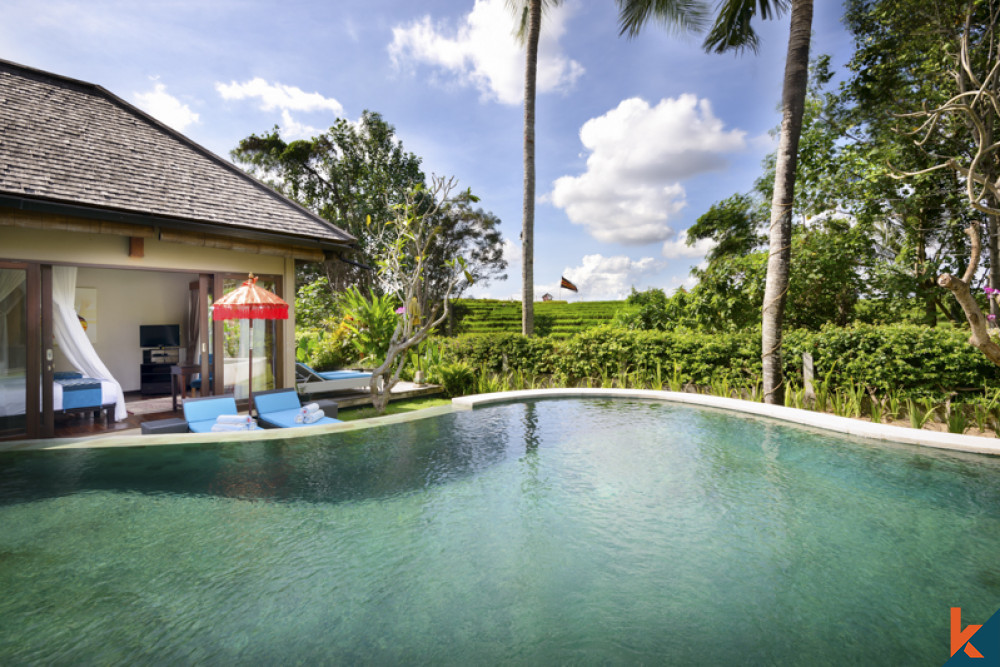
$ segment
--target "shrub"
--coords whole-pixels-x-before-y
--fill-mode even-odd
[[[453,397],[465,395],[472,392],[476,384],[476,377],[474,369],[466,363],[459,362],[439,365],[435,371],[446,396]]]
[[[658,382],[672,374],[703,387],[723,382],[734,388],[753,386],[761,379],[761,347],[759,330],[724,333],[707,333],[688,331],[631,331],[612,326],[594,327],[563,340],[552,337],[525,338],[517,334],[467,335],[452,339],[442,339],[441,357],[446,362],[461,361],[488,372],[507,374],[517,370],[529,376],[553,376],[561,382],[601,381],[628,376],[644,379],[648,385],[659,374]],[[803,386],[801,353],[813,354],[817,380],[829,378],[829,389],[865,387],[880,393],[899,392],[916,396],[941,396],[956,390],[982,390],[984,386],[1000,387],[1000,370],[967,342],[968,332],[948,327],[929,328],[917,325],[859,325],[847,328],[827,327],[819,331],[789,331],[784,338],[784,362],[786,378],[797,387]]]
[[[352,342],[353,334],[351,330],[342,323],[329,321],[324,328],[316,329],[300,329],[296,331],[296,356],[298,361],[302,361],[317,370],[329,370],[341,368],[350,365],[358,360],[358,354]]]

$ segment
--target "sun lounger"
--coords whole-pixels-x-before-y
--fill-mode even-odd
[[[232,395],[185,399],[183,403],[183,410],[185,419],[191,432],[199,433],[222,432],[236,432],[259,429],[251,419],[244,423],[244,418],[239,417],[235,399]],[[250,428],[245,427],[240,424],[248,424]]]
[[[323,416],[313,421],[303,420],[304,410],[296,392],[292,389],[277,389],[254,393],[254,402],[260,423],[265,428],[291,428],[324,424],[341,423],[341,420]]]
[[[316,371],[305,364],[296,363],[297,388],[300,393],[309,394],[316,394],[348,389],[367,389],[371,378],[371,373],[345,370],[321,372]]]

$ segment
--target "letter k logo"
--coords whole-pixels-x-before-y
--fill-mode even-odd
[[[951,610],[950,621],[951,655],[954,656],[958,650],[964,647],[965,653],[971,658],[983,658],[983,656],[969,641],[974,634],[983,626],[979,625],[970,625],[962,631],[961,618],[961,608],[953,607]]]

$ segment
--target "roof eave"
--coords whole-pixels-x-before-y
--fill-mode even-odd
[[[323,250],[340,250],[354,246],[357,239],[341,230],[337,229],[345,238],[341,239],[320,239],[310,235],[297,235],[263,231],[257,229],[161,215],[149,212],[143,213],[112,208],[84,205],[79,203],[0,192],[0,207],[38,213],[45,213],[137,225],[142,225],[210,234],[226,237],[244,238],[282,244],[316,248]]]

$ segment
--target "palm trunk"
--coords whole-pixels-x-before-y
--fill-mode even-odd
[[[542,8],[542,0],[530,0],[528,8],[528,22],[524,104],[524,177],[522,247],[522,334],[530,337],[534,330],[533,293],[533,243],[535,180],[535,106],[537,57]]]
[[[762,356],[764,401],[770,404],[784,404],[784,390],[781,349],[783,316],[789,282],[792,217],[797,152],[801,129],[808,78],[808,63],[813,5],[812,0],[793,0],[790,33],[783,86],[781,131],[777,159],[770,223],[768,266],[762,315]]]

